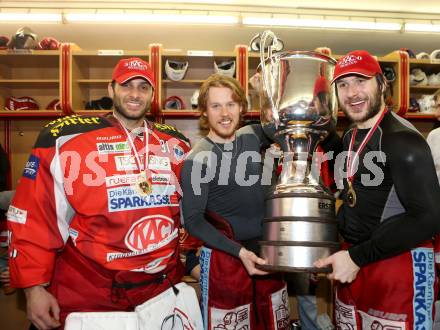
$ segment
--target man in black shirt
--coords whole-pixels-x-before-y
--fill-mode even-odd
[[[205,329],[230,328],[255,330],[272,329],[288,329],[289,317],[286,285],[279,274],[268,274],[254,266],[266,262],[257,256],[258,249],[257,242],[262,234],[262,222],[264,215],[264,204],[265,190],[270,187],[273,167],[269,166],[265,172],[260,153],[263,145],[268,145],[260,125],[249,125],[237,130],[241,116],[247,110],[247,102],[243,90],[236,80],[222,75],[213,75],[205,81],[200,90],[198,105],[201,115],[201,120],[209,129],[208,135],[196,144],[187,157],[181,173],[182,181],[184,225],[190,234],[202,240],[205,244],[200,255],[202,300],[202,311]]]
[[[344,186],[342,197],[344,203],[339,213],[340,231],[345,240],[347,249],[315,262],[316,267],[332,266],[333,271],[328,277],[340,282],[337,288],[335,305],[336,311],[335,315],[338,328],[363,329],[432,329],[433,304],[436,286],[432,237],[440,231],[440,191],[430,150],[421,134],[410,123],[385,108],[383,94],[386,87],[379,63],[365,51],[353,51],[339,60],[335,68],[334,77],[340,107],[354,125],[343,136],[344,150],[348,151],[344,168],[346,174],[343,180]]]

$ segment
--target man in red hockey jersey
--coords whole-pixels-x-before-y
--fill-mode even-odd
[[[184,271],[179,259],[178,246],[179,210],[179,181],[183,156],[189,150],[186,138],[171,126],[152,123],[144,120],[153,98],[154,76],[150,64],[138,58],[128,58],[120,61],[115,68],[108,89],[114,103],[113,113],[107,117],[89,116],[72,116],[60,118],[46,125],[39,136],[26,165],[8,214],[8,225],[12,235],[9,250],[10,260],[11,286],[26,289],[28,317],[40,330],[60,327],[68,314],[73,312],[128,311],[161,293],[180,281]]]

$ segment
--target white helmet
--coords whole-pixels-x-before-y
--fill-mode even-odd
[[[440,73],[433,73],[428,76],[428,85],[435,86],[436,86],[440,85]]]
[[[165,65],[165,70],[167,77],[171,80],[175,81],[179,81],[183,79],[187,70],[188,66],[188,62],[183,62],[172,60],[168,60],[167,58]]]
[[[191,98],[191,105],[192,109],[196,109],[198,108],[198,104],[199,90],[197,90],[199,89],[195,90]]]
[[[226,60],[228,61],[224,61],[219,64],[217,64],[214,60],[214,65],[215,73],[216,73],[228,76],[232,78],[235,74],[235,61],[233,60]]]
[[[431,61],[434,61],[439,62],[440,60],[440,49],[436,49],[438,50],[434,50],[431,54],[430,57]]]
[[[428,59],[428,60],[430,59],[430,55],[428,53],[424,52],[421,52],[417,54],[416,57],[418,59]]]
[[[420,112],[431,112],[435,106],[435,104],[434,95],[428,95],[424,94],[426,95],[421,95],[421,96],[417,101],[420,107]]]
[[[410,79],[410,85],[413,86],[426,86],[428,82],[428,80],[425,72],[418,68],[416,68],[411,70]]]

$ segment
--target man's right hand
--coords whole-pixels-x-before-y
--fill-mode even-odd
[[[58,303],[55,297],[51,294],[41,285],[30,287],[24,290],[26,295],[27,305],[27,314],[29,319],[38,329],[43,330],[56,328],[60,326],[61,324],[59,320],[60,310]]]
[[[254,265],[258,264],[261,265],[265,265],[266,261],[263,259],[259,257],[254,253],[242,247],[239,252],[239,257],[247,271],[249,275],[265,275],[270,274],[267,272],[259,269]]]

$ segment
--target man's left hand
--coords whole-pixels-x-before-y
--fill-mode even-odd
[[[340,251],[326,258],[318,259],[314,264],[315,267],[322,268],[328,266],[332,266],[333,272],[327,275],[328,278],[332,280],[336,280],[342,283],[351,283],[356,277],[360,269],[360,267],[355,264],[351,258],[348,251],[344,250],[345,251]]]

